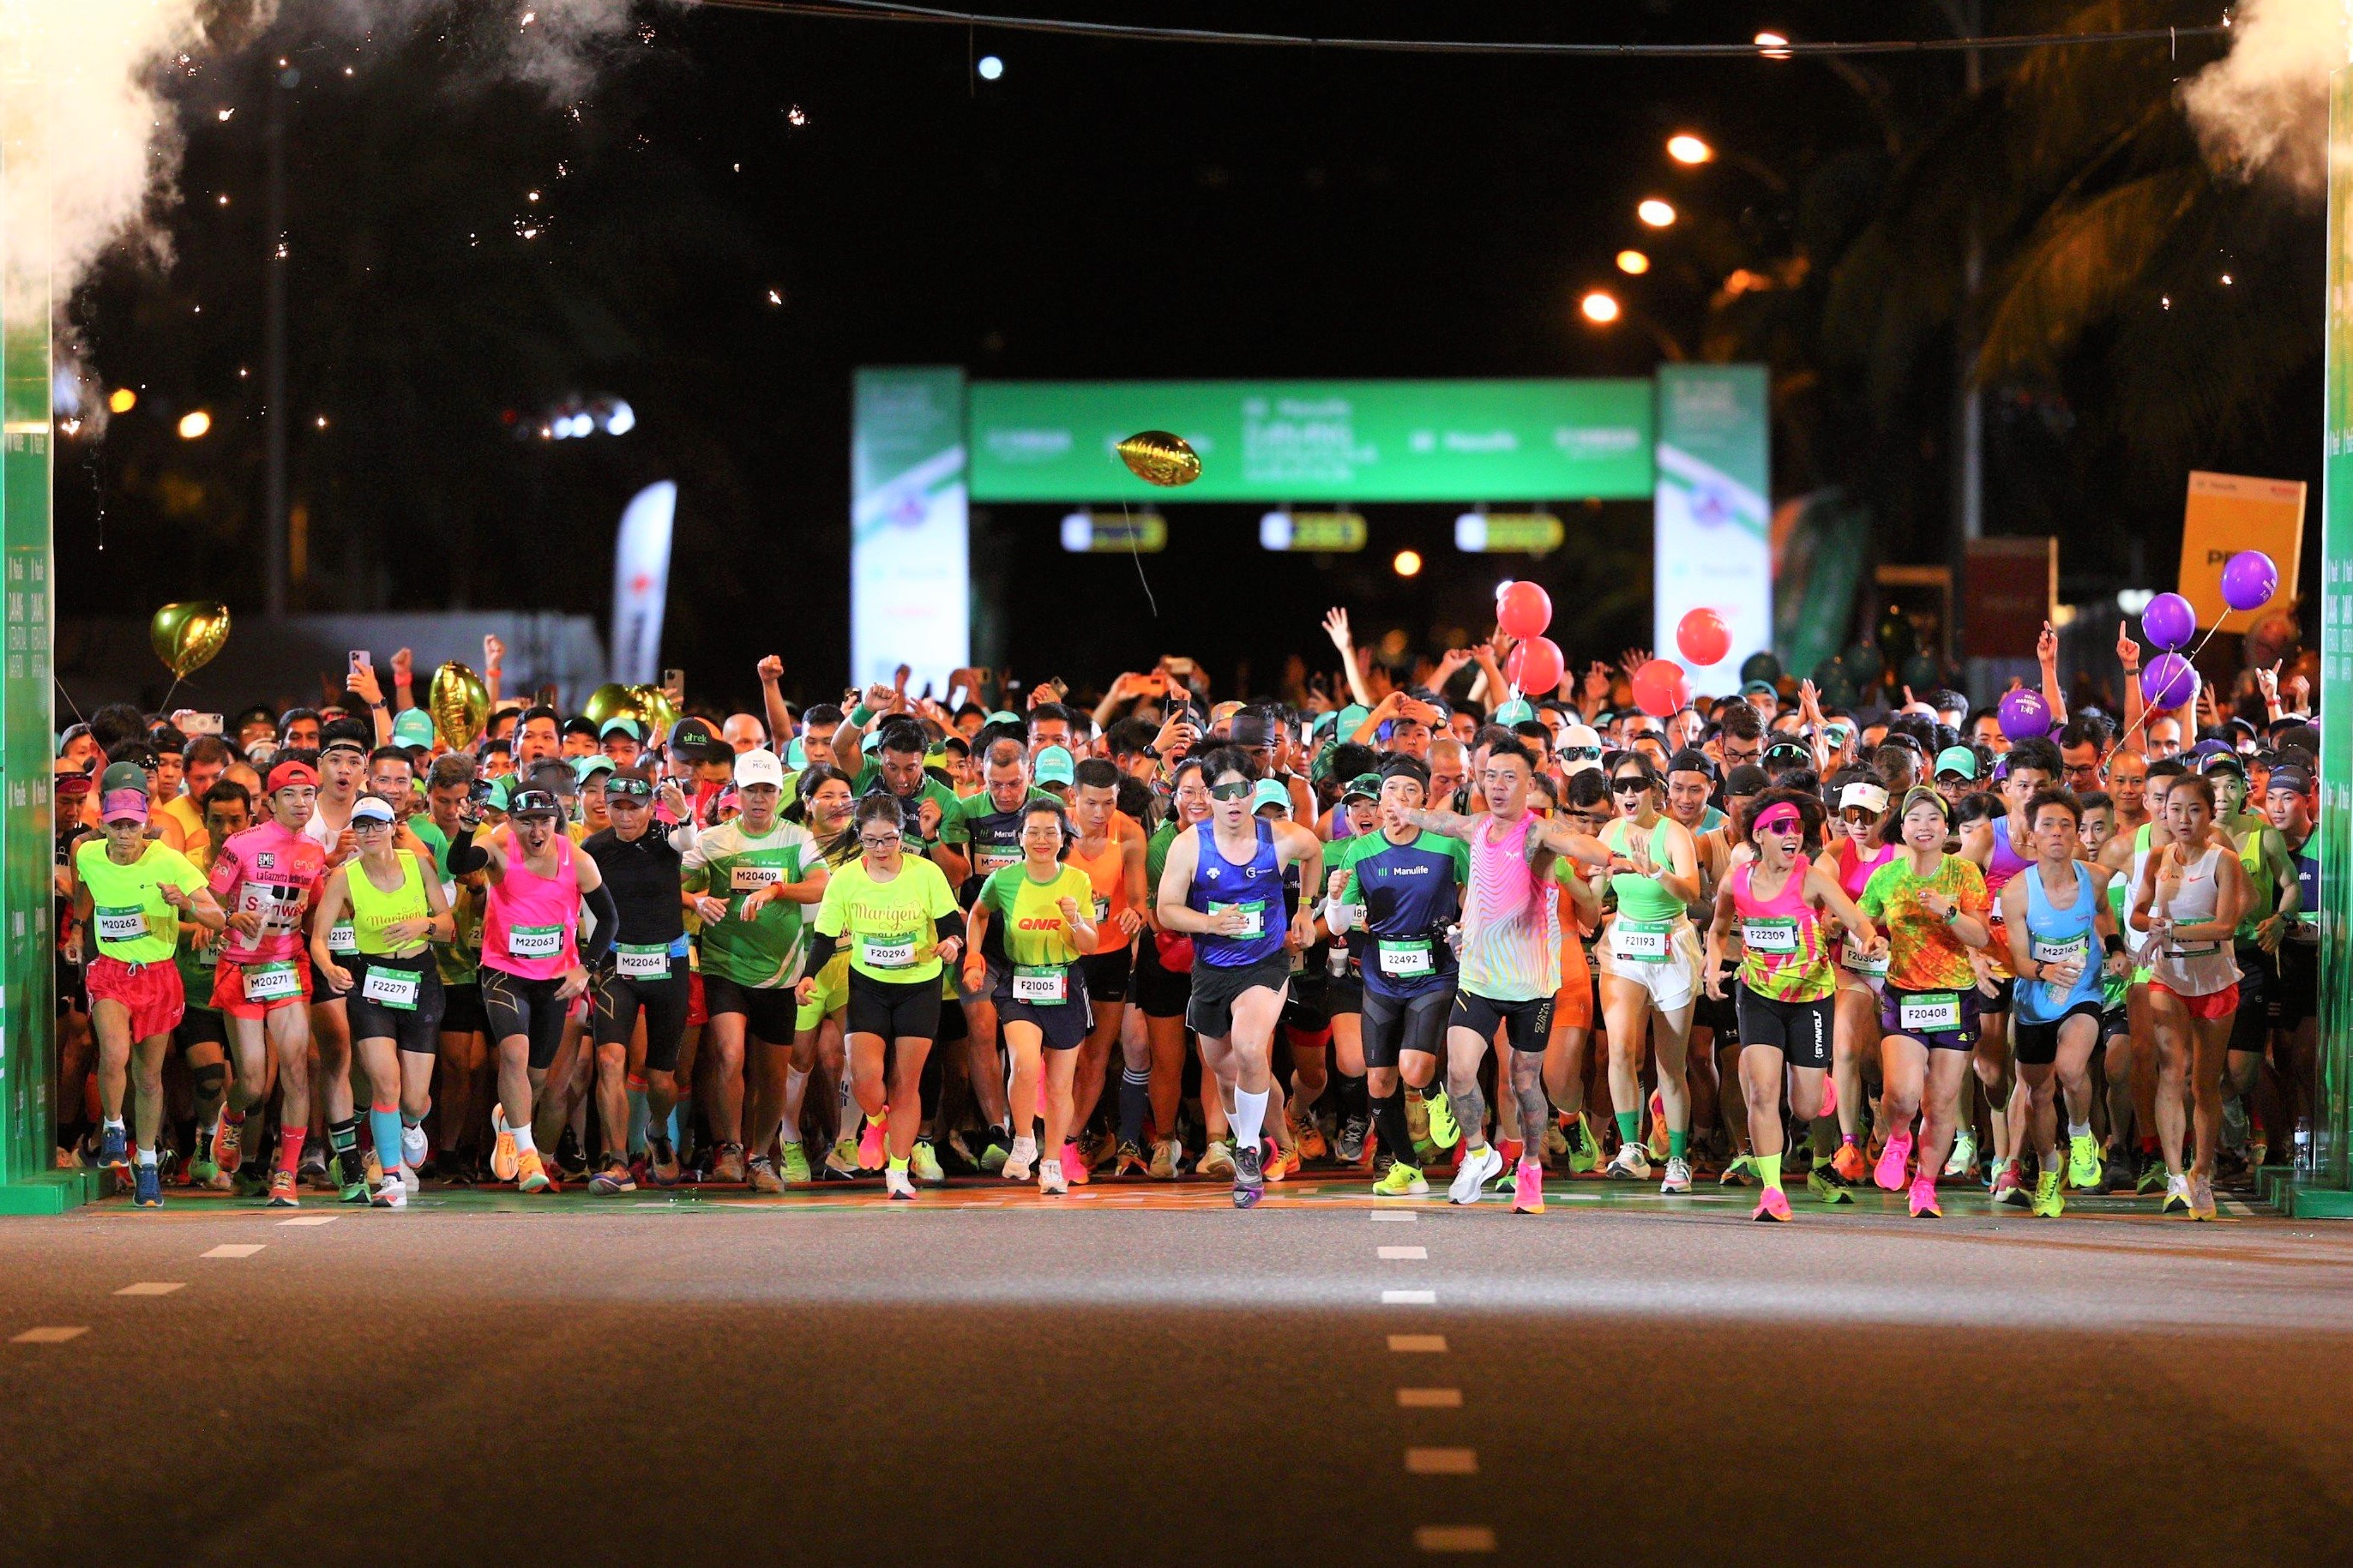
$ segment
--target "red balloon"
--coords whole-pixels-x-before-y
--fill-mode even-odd
[[[1688,676],[1681,666],[1672,661],[1654,658],[1639,668],[1630,679],[1636,704],[1647,714],[1661,718],[1669,717],[1691,702],[1691,691]]]
[[[1531,582],[1514,581],[1506,587],[1497,600],[1497,623],[1500,629],[1512,637],[1525,639],[1537,637],[1547,629],[1553,610],[1548,595],[1541,586]]]
[[[1676,633],[1678,649],[1694,666],[1709,667],[1722,662],[1728,654],[1730,644],[1729,629],[1721,615],[1713,608],[1696,606],[1681,618]]]
[[[1548,638],[1537,635],[1516,645],[1506,658],[1505,675],[1522,692],[1532,696],[1551,693],[1557,689],[1565,671],[1565,657],[1559,647]]]

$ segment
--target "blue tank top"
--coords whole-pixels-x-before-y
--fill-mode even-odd
[[[2054,1022],[2079,1003],[2103,999],[2102,969],[2105,955],[2096,934],[2095,918],[2099,903],[2089,868],[2076,861],[2077,891],[2073,904],[2063,910],[2049,902],[2039,868],[2020,873],[2027,890],[2027,926],[2031,956],[2038,963],[2080,962],[2084,969],[2065,994],[2056,994],[2044,982],[2021,979],[2016,984],[2013,1005],[2020,1019],[2031,1023]]]
[[[1198,859],[1187,902],[1193,910],[1208,914],[1233,904],[1256,912],[1256,934],[1241,936],[1198,933],[1192,937],[1197,963],[1215,968],[1242,968],[1281,954],[1287,930],[1283,872],[1269,822],[1256,819],[1256,849],[1246,866],[1228,861],[1218,847],[1213,819],[1196,825]]]

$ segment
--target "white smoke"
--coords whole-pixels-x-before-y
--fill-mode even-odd
[[[2231,53],[2205,68],[2182,89],[2182,100],[2211,166],[2243,178],[2271,176],[2307,197],[2318,197],[2325,186],[2329,72],[2353,59],[2353,6],[2341,0],[2242,0],[2233,12]]]

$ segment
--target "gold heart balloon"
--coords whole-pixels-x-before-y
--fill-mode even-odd
[[[1128,468],[1139,478],[1156,486],[1173,488],[1189,484],[1199,478],[1203,468],[1198,453],[1180,437],[1165,431],[1148,430],[1129,437],[1117,444],[1118,455]]]
[[[452,750],[462,750],[479,736],[487,723],[490,703],[487,689],[478,675],[466,664],[451,661],[437,668],[428,689],[427,708],[439,737]]]
[[[643,722],[645,714],[637,691],[628,685],[609,682],[596,688],[587,698],[583,711],[589,720],[600,728],[614,717],[628,717]]]
[[[231,627],[228,607],[216,601],[190,601],[166,605],[155,613],[151,622],[151,642],[156,655],[179,680],[214,658],[225,642]]]

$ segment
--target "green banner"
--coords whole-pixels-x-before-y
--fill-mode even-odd
[[[1153,500],[1258,502],[1546,500],[1643,498],[1651,494],[1652,387],[1647,379],[1462,381],[973,383],[968,389],[972,499],[987,502]],[[1201,478],[1178,490],[1158,489],[1128,473],[1114,450],[1119,440],[1146,428],[1173,431],[1192,445],[1203,461]]]
[[[2348,1081],[2353,1081],[2353,967],[2348,967],[2348,875],[2353,875],[2353,68],[2337,69],[2331,79],[2328,154],[2328,284],[2325,336],[2326,386],[2322,563],[2321,804],[2316,830],[2321,865],[2318,1105],[2316,1184],[2341,1190],[2348,1186]],[[2322,1206],[2297,1201],[2296,1213]]]

